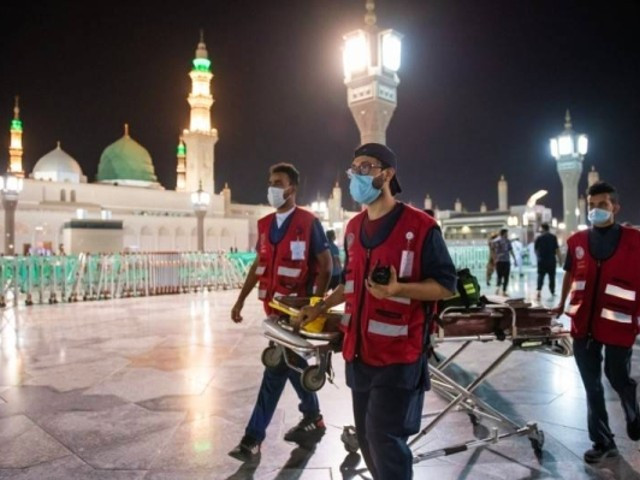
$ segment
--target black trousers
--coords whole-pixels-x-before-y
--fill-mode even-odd
[[[551,293],[554,294],[555,292],[556,266],[555,260],[554,262],[550,262],[538,263],[537,291],[541,291],[544,283],[544,279],[547,274],[549,277],[549,288]]]
[[[502,288],[506,292],[508,284],[510,272],[510,265],[511,267],[510,261],[496,261],[497,284],[498,288]]]
[[[618,393],[627,423],[635,421],[640,415],[640,411],[636,395],[636,382],[630,377],[632,348],[609,345],[605,345],[592,339],[573,339],[574,355],[587,394],[588,416],[588,428],[591,441],[598,445],[605,446],[615,445],[614,436],[609,426],[602,381],[602,374],[603,346],[604,348],[604,372],[614,390]]]
[[[419,432],[425,391],[421,388],[412,390],[388,387],[374,387],[364,392],[352,390],[353,407],[356,433],[364,460],[374,480],[409,480],[413,478],[413,455],[407,444],[408,436]]]

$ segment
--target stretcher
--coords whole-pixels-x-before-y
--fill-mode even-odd
[[[264,366],[271,368],[276,368],[284,362],[287,366],[300,374],[302,386],[307,390],[313,392],[320,390],[328,379],[331,383],[334,377],[331,365],[331,356],[333,352],[339,351],[341,347],[342,335],[338,327],[342,316],[333,312],[317,319],[314,324],[296,331],[290,323],[290,319],[297,317],[302,307],[309,304],[309,299],[300,297],[281,297],[272,301],[268,304],[276,312],[263,321],[264,334],[270,341],[270,345],[263,351],[261,359]],[[306,359],[314,358],[316,362],[304,368],[300,368],[291,356],[292,353]]]
[[[438,315],[431,337],[431,345],[437,350],[439,345],[446,343],[460,344],[449,357],[438,361],[434,356],[430,360],[430,373],[432,389],[449,402],[441,411],[424,414],[423,418],[431,419],[409,443],[414,452],[414,463],[494,444],[512,436],[527,436],[537,457],[541,456],[544,443],[544,433],[535,422],[530,421],[522,426],[473,393],[514,351],[533,351],[569,357],[573,354],[569,332],[556,322],[554,312],[545,308],[533,307],[520,300],[503,302],[504,298],[494,299],[502,303],[492,303],[489,297],[489,303],[477,308],[449,307]],[[489,436],[460,443],[425,452],[419,452],[418,443],[442,421],[452,411],[466,411],[473,426],[479,425],[480,419],[489,419],[497,426],[493,427]],[[448,367],[468,348],[475,342],[484,343],[503,340],[509,346],[502,352],[468,385],[462,385],[445,373]]]
[[[535,454],[541,456],[544,443],[544,433],[535,422],[519,424],[473,393],[515,351],[532,351],[561,356],[573,355],[569,332],[554,320],[555,314],[551,310],[535,307],[518,300],[505,302],[506,298],[489,298],[488,303],[476,308],[448,307],[438,315],[430,336],[431,344],[437,354],[430,357],[430,374],[432,390],[449,402],[441,411],[424,413],[423,417],[427,422],[423,429],[408,442],[414,452],[414,463],[494,444],[510,437],[525,436],[529,439]],[[289,325],[289,318],[297,316],[300,308],[308,303],[308,298],[281,298],[270,305],[280,313],[263,321],[265,335],[272,343],[263,351],[262,360],[265,366],[274,367],[284,362],[291,368],[300,373],[303,387],[315,392],[324,385],[327,378],[333,379],[330,363],[331,353],[339,350],[342,337],[338,329],[340,316],[334,313],[328,315],[322,332],[296,331]],[[424,452],[418,443],[448,415],[456,411],[466,412],[473,426],[477,426],[482,419],[488,419],[496,425],[489,436]],[[503,340],[508,346],[469,385],[461,385],[445,372],[461,354],[475,343],[485,343]],[[348,425],[343,431],[341,438],[346,449],[351,453],[359,449],[354,428]],[[306,358],[315,357],[317,361],[305,369],[298,368],[288,357],[287,349]],[[439,357],[438,347],[446,343],[460,344],[447,359]]]

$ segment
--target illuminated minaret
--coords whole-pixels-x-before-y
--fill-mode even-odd
[[[186,152],[186,147],[182,137],[180,137],[180,142],[177,148],[177,174],[176,191],[185,191],[186,182],[185,175],[186,170],[185,166]]]
[[[508,184],[506,180],[502,174],[498,183],[498,211],[506,211],[509,209],[508,204]]]
[[[428,210],[432,210],[433,208],[433,203],[432,199],[429,194],[427,194],[424,201],[424,209]]]
[[[22,177],[24,174],[22,163],[23,152],[22,141],[22,133],[23,131],[22,122],[19,117],[20,110],[19,107],[19,97],[15,96],[14,117],[11,123],[10,133],[9,162],[9,171],[17,176]]]
[[[591,169],[588,173],[588,180],[587,178],[588,187],[590,187],[594,184],[600,181],[599,172],[595,170],[595,166],[591,165]]]
[[[211,127],[211,107],[214,101],[210,91],[210,83],[213,76],[211,72],[211,64],[201,30],[200,41],[196,50],[192,69],[189,75],[192,80],[192,91],[188,97],[188,101],[191,107],[190,125],[189,129],[184,131],[183,138],[186,145],[186,161],[185,190],[192,192],[198,190],[200,183],[204,192],[214,195],[214,146],[218,139],[218,133],[216,129]]]

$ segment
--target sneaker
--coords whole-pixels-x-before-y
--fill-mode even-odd
[[[538,290],[536,294],[536,300],[541,300],[541,291]]]
[[[286,432],[284,436],[285,441],[299,443],[304,443],[310,441],[317,441],[323,436],[326,430],[322,415],[318,415],[317,417],[303,417],[299,423]]]
[[[631,440],[636,441],[640,440],[640,417],[637,417],[634,422],[627,423],[627,432],[628,436]]]
[[[619,453],[614,443],[606,447],[602,446],[603,445],[594,444],[593,448],[588,450],[584,454],[584,462],[591,464],[597,463],[606,458],[612,458],[617,457]]]
[[[261,443],[256,440],[251,436],[245,435],[237,446],[228,453],[228,455],[241,461],[246,462],[252,461],[258,459],[260,456],[260,449]]]

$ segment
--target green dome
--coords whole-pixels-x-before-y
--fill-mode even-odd
[[[128,181],[157,183],[157,179],[151,157],[148,151],[142,146],[130,137],[125,129],[125,135],[112,144],[105,148],[101,156],[97,176],[97,182],[103,182],[114,183],[120,181]]]

